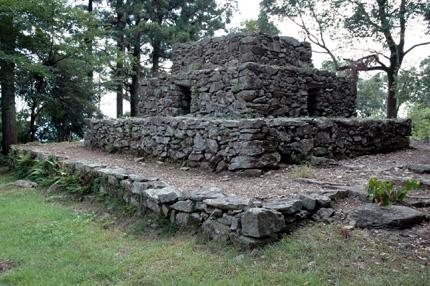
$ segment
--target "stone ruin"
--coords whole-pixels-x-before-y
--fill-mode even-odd
[[[171,73],[160,75],[156,78],[142,79],[138,105],[138,117],[127,119],[92,119],[88,121],[85,136],[86,145],[97,148],[137,153],[148,156],[182,162],[191,167],[207,168],[215,171],[277,168],[280,163],[297,163],[308,160],[318,160],[322,158],[343,158],[390,151],[408,147],[411,129],[409,120],[376,120],[356,118],[356,83],[332,73],[313,68],[311,47],[309,43],[301,42],[289,37],[271,37],[266,35],[241,33],[177,45],[173,52]]]

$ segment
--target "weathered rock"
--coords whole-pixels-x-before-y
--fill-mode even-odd
[[[301,210],[303,203],[302,205],[302,200],[298,199],[290,199],[286,200],[279,200],[271,201],[263,203],[263,207],[269,209],[278,211],[284,214],[292,214]]]
[[[408,196],[404,202],[407,205],[412,207],[421,208],[430,207],[430,197],[418,196]]]
[[[179,190],[170,186],[168,186],[166,187],[158,190],[160,191],[157,193],[159,201],[162,203],[172,203],[178,200],[178,198],[180,198],[182,194]]]
[[[257,238],[245,236],[232,232],[234,233],[230,233],[229,237],[233,244],[238,247],[246,249],[252,249],[254,248],[263,246],[269,243],[272,243],[278,240],[278,237],[275,236],[273,237]]]
[[[246,208],[250,205],[250,199],[242,197],[234,196],[230,196],[232,197],[223,197],[215,199],[207,199],[203,201],[203,202],[209,206],[220,209],[229,210],[245,209]]]
[[[202,225],[202,228],[205,233],[213,240],[226,241],[229,239],[230,227],[228,226],[213,220],[209,219],[210,220],[206,220]]]
[[[414,165],[408,165],[406,168],[415,173],[420,174],[430,174],[430,164],[416,164]]]
[[[298,196],[301,201],[303,208],[309,211],[313,211],[315,209],[317,201],[312,197],[308,195],[302,194]]]
[[[186,213],[180,212],[176,214],[176,218],[175,223],[178,225],[185,227],[194,227],[199,225],[201,221],[201,217],[196,213]]]
[[[334,209],[330,208],[319,208],[317,212],[312,215],[312,219],[313,219],[316,221],[325,221],[329,218],[334,214]]]
[[[246,211],[241,218],[242,233],[246,236],[255,237],[255,238],[268,237],[272,236],[285,228],[285,223],[284,216],[279,212],[273,210],[261,208],[251,208]]]
[[[170,206],[170,208],[171,208],[178,211],[183,212],[190,213],[194,211],[194,202],[190,200],[185,200],[187,201],[179,201]]]
[[[194,201],[202,201],[208,199],[215,199],[225,197],[225,196],[219,188],[215,187],[205,187],[195,191],[191,191],[189,194],[189,198]]]
[[[37,183],[29,180],[16,180],[13,184],[14,186],[22,188],[35,188],[37,187]]]
[[[425,219],[425,215],[422,213],[412,208],[404,206],[394,205],[383,207],[373,204],[367,204],[349,211],[348,217],[357,227],[366,228],[397,228],[404,229],[421,222]]]

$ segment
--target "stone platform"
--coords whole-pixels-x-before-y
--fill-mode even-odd
[[[162,159],[184,162],[191,167],[201,167],[217,171],[228,170],[232,171],[250,169],[270,169],[277,168],[280,162],[297,163],[317,157],[332,158],[339,159],[369,154],[392,152],[409,146],[410,120],[384,120],[333,118],[273,118],[232,120],[203,117],[177,116],[179,117],[148,117],[114,120],[105,119],[101,120],[95,119],[87,120],[87,128],[85,134],[85,144],[90,147],[106,150],[125,152],[133,152]]]

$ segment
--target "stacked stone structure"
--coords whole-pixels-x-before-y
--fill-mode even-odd
[[[216,171],[277,168],[281,162],[295,163],[316,157],[341,158],[396,150],[409,146],[410,120],[366,120],[356,119],[356,83],[332,73],[312,68],[311,45],[286,37],[271,37],[261,34],[239,34],[207,39],[197,42],[178,45],[174,50],[172,72],[149,79],[142,79],[138,108],[138,118],[123,120],[89,120],[85,139],[86,145],[99,148],[133,151],[163,159],[171,159],[184,162],[191,167],[205,167]]]

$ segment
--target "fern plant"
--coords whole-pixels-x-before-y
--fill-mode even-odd
[[[373,177],[369,180],[368,187],[368,196],[369,200],[379,205],[383,206],[387,206],[394,203],[402,202],[406,197],[408,193],[412,190],[417,190],[420,184],[419,181],[408,179],[399,189],[394,186],[394,183],[386,180],[379,180],[375,177]]]

